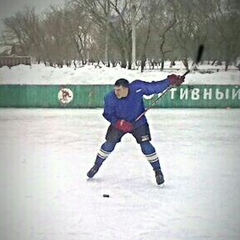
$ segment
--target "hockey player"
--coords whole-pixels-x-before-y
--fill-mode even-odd
[[[149,126],[145,114],[139,120],[135,121],[139,115],[145,111],[143,99],[143,95],[149,95],[161,93],[170,86],[180,86],[184,81],[184,76],[180,76],[172,74],[164,80],[159,81],[147,82],[140,80],[136,80],[130,83],[125,78],[118,79],[115,83],[114,90],[105,96],[104,112],[103,113],[104,118],[110,122],[110,125],[106,134],[106,140],[102,145],[98,153],[94,164],[87,174],[90,179],[97,173],[102,164],[114,149],[116,145],[126,133],[132,134],[141,148],[142,153],[144,154],[151,165],[155,173],[156,182],[159,186],[164,183],[164,177],[161,168],[158,156],[152,144],[150,143],[151,137]]]

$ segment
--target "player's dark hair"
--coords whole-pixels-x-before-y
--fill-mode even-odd
[[[118,79],[115,83],[114,86],[118,87],[121,86],[127,88],[128,88],[129,84],[129,81],[123,78]]]

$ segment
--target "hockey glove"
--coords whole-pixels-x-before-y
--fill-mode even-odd
[[[118,120],[116,124],[116,128],[121,131],[125,133],[130,132],[133,130],[133,125],[130,123],[122,119],[120,120]]]
[[[177,86],[177,87],[179,86],[184,82],[185,76],[175,75],[176,74],[172,74],[167,77],[170,82],[170,85],[173,86]]]

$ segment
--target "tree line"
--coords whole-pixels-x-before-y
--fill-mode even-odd
[[[61,66],[79,62],[83,63],[101,61],[108,65],[119,62],[122,67],[132,68],[132,36],[133,26],[136,33],[136,60],[144,66],[146,59],[150,59],[153,63],[158,62],[163,70],[165,60],[182,60],[187,70],[189,59],[194,59],[199,44],[204,44],[205,48],[203,59],[211,61],[211,63],[224,61],[226,71],[230,63],[235,63],[240,55],[240,0],[128,0],[69,0],[63,7],[52,6],[44,12],[37,14],[35,8],[27,6],[10,17],[3,19],[4,29],[1,36],[1,45],[11,47],[13,54],[32,56],[36,61]]]

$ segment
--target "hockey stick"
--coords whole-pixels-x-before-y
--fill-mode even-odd
[[[194,63],[191,67],[191,69],[186,71],[183,75],[184,77],[193,70],[200,61],[201,61],[203,52],[204,50],[204,45],[202,44],[200,45],[199,45],[197,54],[196,59]]]
[[[201,60],[204,48],[204,45],[200,44],[202,45],[199,45],[196,59],[190,70],[187,70],[182,76],[184,77],[193,70],[196,66]],[[144,112],[139,115],[135,120],[134,122],[138,121],[142,116],[146,114],[146,112],[150,110],[166,93],[173,87],[171,86],[169,86],[169,87],[165,89],[159,97],[152,103],[150,107],[146,108]]]
[[[138,121],[142,116],[146,114],[146,112],[150,110],[164,95],[172,88],[170,85],[169,87],[165,89],[162,93],[151,105],[150,107],[149,105],[149,107],[145,109],[145,111],[140,114],[135,120],[134,122]]]

